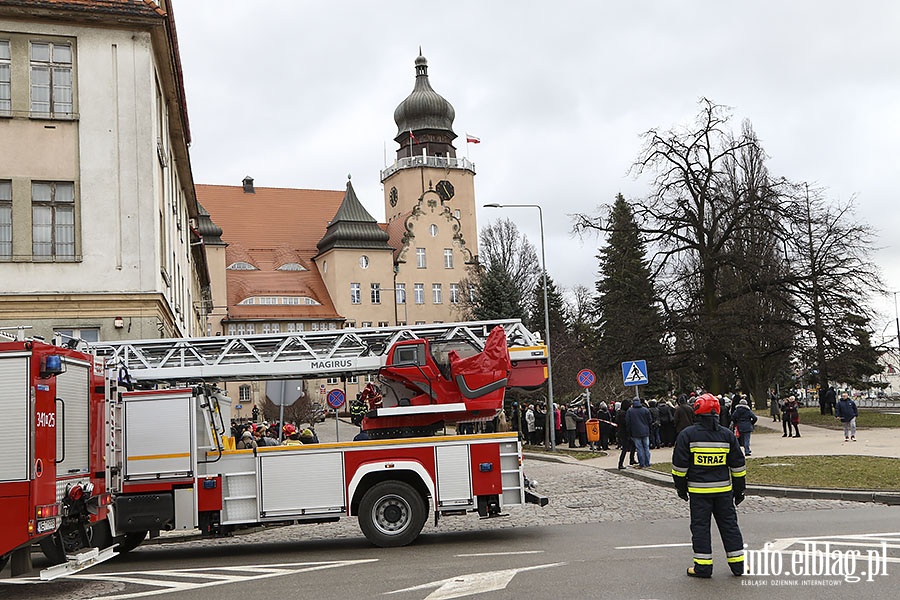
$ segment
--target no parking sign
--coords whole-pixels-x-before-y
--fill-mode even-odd
[[[333,389],[328,392],[327,399],[327,404],[334,409],[339,409],[345,402],[345,394],[342,390],[338,389]]]

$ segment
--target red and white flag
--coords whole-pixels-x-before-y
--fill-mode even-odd
[[[412,132],[411,128],[409,131],[409,136],[412,143],[417,144],[418,144],[418,140],[417,139]]]
[[[466,139],[467,143],[479,144],[481,142],[480,138],[473,135],[467,133],[466,135]]]

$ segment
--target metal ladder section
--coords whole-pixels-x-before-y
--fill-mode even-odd
[[[524,482],[523,473],[519,463],[519,446],[517,441],[500,442],[500,462],[503,506],[525,504],[525,499],[523,496]]]
[[[481,350],[490,331],[498,325],[504,327],[511,354],[518,348],[544,347],[538,335],[529,331],[519,319],[372,328],[363,328],[262,335],[155,339],[119,342],[104,342],[91,346],[94,353],[107,359],[107,363],[126,368],[133,381],[239,381],[253,379],[311,378],[376,372],[384,364],[389,348],[398,341],[412,339],[468,341]]]

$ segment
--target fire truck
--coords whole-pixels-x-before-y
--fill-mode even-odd
[[[144,340],[96,345],[90,355],[35,342],[22,342],[60,357],[67,366],[65,373],[39,372],[34,387],[43,401],[33,404],[36,424],[42,412],[59,415],[64,409],[48,386],[83,362],[91,378],[87,396],[92,403],[89,464],[85,468],[27,473],[36,487],[44,476],[55,482],[57,499],[39,506],[64,513],[81,486],[84,509],[80,519],[57,517],[44,529],[41,548],[52,562],[62,562],[58,575],[75,571],[77,551],[95,554],[81,563],[100,560],[99,549],[126,552],[164,531],[183,530],[215,537],[262,526],[336,521],[343,516],[357,516],[363,534],[375,545],[386,547],[410,544],[419,535],[430,513],[436,518],[473,513],[485,518],[500,516],[506,507],[548,501],[528,490],[523,472],[521,447],[515,434],[439,435],[447,423],[491,420],[500,412],[507,387],[537,388],[546,380],[547,347],[517,320],[338,330],[266,335]],[[232,401],[215,385],[222,382],[268,379],[317,379],[378,373],[381,387],[362,424],[365,440],[337,443],[236,449],[230,430]],[[0,549],[0,555],[14,555],[40,537],[37,531],[13,547]],[[44,499],[35,497],[11,520],[24,522]],[[69,434],[48,424],[43,434],[48,440]],[[48,453],[59,468],[60,456]]]
[[[106,473],[108,390],[102,359],[76,349],[49,344],[37,339],[25,340],[23,328],[13,335],[0,331],[0,412],[4,419],[4,442],[0,448],[0,569],[10,562],[13,576],[31,572],[31,546],[37,543],[52,562],[65,564],[44,574],[48,578],[83,569],[113,556],[111,533],[106,520],[111,499]]]

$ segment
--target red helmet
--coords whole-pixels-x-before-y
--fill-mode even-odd
[[[718,399],[711,394],[705,393],[695,399],[693,407],[694,407],[694,413],[698,415],[714,413],[715,414],[719,414],[720,406]]]
[[[283,426],[283,430],[285,435],[291,435],[295,433],[296,431],[296,427],[292,424],[288,423]]]

